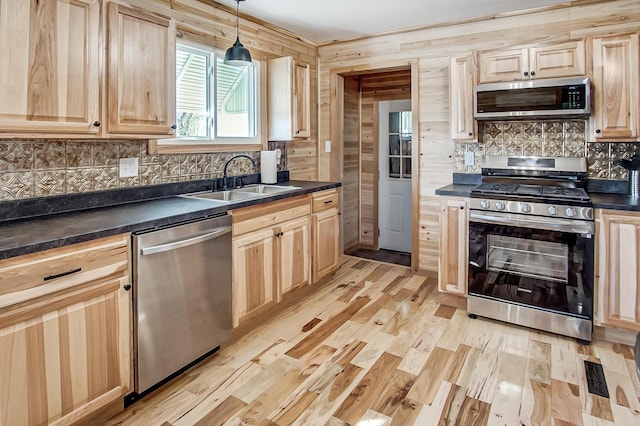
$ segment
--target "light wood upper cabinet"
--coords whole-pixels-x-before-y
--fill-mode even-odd
[[[585,45],[583,40],[569,42],[552,45],[519,49],[479,52],[480,83],[484,83],[549,78],[565,77],[585,75],[586,71],[585,60]]]
[[[592,116],[590,126],[592,130],[591,140],[598,139],[613,139],[622,138],[635,140],[638,136],[639,116],[638,106],[639,98],[639,74],[640,70],[639,61],[640,52],[638,33],[612,37],[594,38],[592,43],[593,49],[593,56],[592,60],[593,70],[592,84],[594,88],[595,112]]]
[[[598,253],[596,281],[597,291],[597,308],[596,317],[600,325],[612,326],[640,331],[640,213],[604,210],[596,209],[596,229]]]
[[[338,269],[340,264],[340,246],[339,229],[340,225],[339,216],[339,200],[337,190],[333,189],[331,190],[312,194],[313,222],[313,281],[314,283]]]
[[[268,112],[269,140],[292,140],[296,138],[310,138],[310,67],[296,62],[292,57],[282,57],[268,61]]]
[[[121,401],[131,388],[131,300],[129,269],[129,235],[120,235],[0,261],[0,425],[35,424],[73,424],[85,421],[87,417],[109,404]]]
[[[107,96],[108,112],[108,132],[115,133],[173,135],[175,122],[175,25],[173,21],[122,6],[111,2],[108,6],[108,92]]]
[[[439,267],[439,290],[445,292],[466,295],[467,291],[468,267],[468,199],[457,197],[441,197],[440,204],[440,244]]]
[[[516,50],[496,51],[479,52],[479,79],[480,83],[484,83],[504,81],[525,80],[529,80],[528,71],[528,49],[514,49]]]
[[[71,2],[67,0],[28,1],[0,0],[0,48],[4,55],[0,67],[0,133],[84,134],[95,134],[99,132],[100,117],[99,98],[99,69],[100,49],[99,40],[100,18],[100,2],[96,0],[79,0]]]
[[[451,138],[455,140],[470,141],[477,141],[477,122],[474,118],[473,109],[473,89],[476,83],[477,64],[473,53],[468,53],[463,55],[451,57],[450,62],[450,124]]]

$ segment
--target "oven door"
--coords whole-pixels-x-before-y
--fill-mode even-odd
[[[468,289],[470,295],[511,303],[591,320],[593,309],[593,284],[594,276],[593,261],[594,243],[593,234],[594,222],[471,211],[469,222],[469,266]]]

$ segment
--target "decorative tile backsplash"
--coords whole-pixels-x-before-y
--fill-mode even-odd
[[[491,121],[481,122],[479,126],[479,143],[455,143],[455,150],[454,171],[460,173],[480,173],[483,155],[524,155],[578,157],[586,157],[588,165],[588,174],[590,178],[617,180],[627,180],[627,170],[613,164],[614,159],[627,158],[640,153],[640,143],[594,143],[586,142],[586,120],[541,120],[539,121]],[[475,152],[475,164],[469,167],[464,164],[465,152]]]
[[[0,142],[0,201],[73,193],[96,191],[127,187],[222,177],[224,163],[236,153],[153,155],[148,154],[146,141],[39,141],[8,141]],[[119,178],[119,158],[138,158],[138,176]],[[239,160],[231,163],[229,167],[229,175],[249,174],[254,172],[250,162]],[[281,148],[282,154],[278,170],[287,170],[286,144],[282,142],[269,142],[269,150]],[[259,152],[245,152],[255,160],[258,166],[255,172],[259,171]]]

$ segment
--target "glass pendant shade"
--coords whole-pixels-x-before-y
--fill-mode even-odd
[[[240,66],[244,66],[251,65],[252,59],[249,50],[243,46],[238,37],[235,42],[231,47],[227,49],[224,58],[224,63],[230,65]]]
[[[226,50],[224,58],[224,63],[228,65],[237,66],[247,66],[252,65],[252,61],[250,53],[248,49],[243,46],[239,39],[239,2],[245,0],[236,0],[236,35],[237,35],[235,43],[231,47]]]

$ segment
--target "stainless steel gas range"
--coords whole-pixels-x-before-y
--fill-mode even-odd
[[[590,341],[592,333],[594,265],[594,217],[592,204],[585,190],[587,169],[585,158],[486,156],[482,171],[482,183],[471,191],[469,222],[469,265],[467,310],[470,316],[478,315]]]

